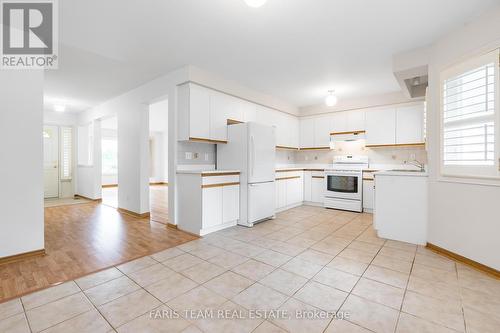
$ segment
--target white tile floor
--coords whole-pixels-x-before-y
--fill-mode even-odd
[[[257,332],[412,332],[500,332],[500,281],[420,247],[378,238],[371,226],[372,216],[305,206],[278,214],[277,219],[259,224],[253,228],[234,227],[177,247],[4,303],[0,304],[0,332]],[[258,317],[256,310],[270,310],[267,320]],[[347,317],[343,320],[331,318],[331,314],[339,310]],[[316,315],[312,318],[301,318],[296,315]]]

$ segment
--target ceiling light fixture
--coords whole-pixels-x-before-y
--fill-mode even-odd
[[[254,8],[258,8],[264,5],[267,1],[268,0],[244,0],[246,4],[250,7]]]
[[[332,107],[336,105],[338,101],[338,99],[336,95],[335,94],[335,90],[330,90],[328,91],[329,95],[325,98],[325,103],[328,107]]]
[[[54,105],[54,110],[58,112],[64,112],[66,110],[66,106],[62,104],[58,104]]]

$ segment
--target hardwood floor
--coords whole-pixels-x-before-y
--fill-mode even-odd
[[[168,224],[168,185],[159,184],[157,185],[150,185],[150,210],[151,220],[157,222],[164,224]],[[107,187],[102,189],[103,204],[113,207],[118,207],[118,187]]]
[[[164,224],[119,213],[116,209],[99,203],[84,204],[45,208],[45,256],[8,264],[0,265],[0,302],[39,289],[58,283],[74,279],[87,274],[143,256],[151,254],[192,240],[196,237],[174,229],[169,228]]]
[[[151,220],[157,222],[165,224],[169,223],[168,222],[168,185],[150,185],[150,208]]]

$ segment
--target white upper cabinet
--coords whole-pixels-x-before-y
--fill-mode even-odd
[[[424,106],[420,104],[416,105],[402,107],[398,107],[396,111],[396,144],[408,144],[423,143],[424,140],[423,135],[423,121]]]
[[[191,83],[179,86],[178,91],[179,116],[178,120],[179,128],[178,140],[200,140],[211,142],[223,142],[227,141],[227,123],[228,119],[244,122],[245,121],[254,121],[256,117],[256,104],[251,103],[229,95]]]
[[[385,109],[375,109],[366,111],[366,121],[365,125],[366,133],[366,146],[387,145],[394,145],[396,141],[396,108],[387,108]]]
[[[339,133],[342,132],[346,132],[348,127],[348,120],[347,113],[349,112],[336,112],[331,115],[331,132]]]
[[[227,104],[225,110],[226,108],[226,122],[227,124],[227,119],[236,120],[234,121],[244,122],[244,114],[245,110],[244,105],[245,105],[245,101],[237,98],[219,93],[220,94],[226,97]]]
[[[314,118],[314,145],[311,147],[320,148],[330,147],[330,143],[331,121],[331,116],[322,116],[320,117]]]
[[[305,119],[301,119],[300,122],[300,148],[309,148],[314,147],[314,118],[307,118]]]
[[[210,139],[217,141],[227,141],[227,122],[228,116],[232,115],[232,111],[234,110],[234,105],[231,97],[217,92],[212,92],[210,99]]]
[[[288,116],[290,120],[289,134],[290,140],[290,147],[297,148],[299,148],[299,135],[300,131],[299,124],[299,119],[296,117],[292,116]]]
[[[346,131],[348,132],[365,130],[365,111],[363,110],[356,110],[352,111],[345,112],[347,115],[347,122]]]
[[[247,101],[242,101],[244,100],[240,101],[239,106],[241,109],[243,114],[243,118],[242,121],[245,122],[253,122],[257,121],[257,105],[249,102]]]
[[[192,138],[199,139],[210,139],[210,94],[208,89],[192,84],[186,84],[179,87],[178,91],[179,103],[179,140],[188,140]]]

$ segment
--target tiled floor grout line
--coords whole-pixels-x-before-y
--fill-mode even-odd
[[[395,324],[394,332],[396,332],[400,319],[402,311],[403,312],[402,308],[403,310],[404,303],[408,289],[409,279],[410,281],[412,270],[413,272],[413,267],[415,262],[417,250],[418,248],[418,246],[415,250],[414,256],[412,262],[412,266],[411,264],[410,270],[406,284],[404,290],[403,296],[399,310],[398,317],[396,321],[396,326]]]
[[[374,256],[372,260],[371,261],[367,266],[357,281],[348,293],[348,294],[340,306],[339,305],[338,312],[341,309],[349,297],[352,293],[352,292],[361,279],[363,275],[366,271],[371,263],[375,258],[378,253],[379,253],[383,246],[383,244]],[[332,261],[345,249],[351,244],[363,233],[367,230],[368,230],[369,226],[367,226],[357,237],[353,239],[350,243],[331,260],[327,265]],[[347,319],[346,320],[355,325],[366,329],[371,331],[373,331],[369,329],[352,322]],[[323,331],[324,332],[326,331],[333,321],[333,318]]]
[[[200,244],[200,247],[208,245],[221,249],[245,258],[245,261],[229,268],[223,267],[208,261],[216,256],[209,257],[205,259],[191,253],[197,250],[197,247],[193,248],[188,251],[177,247],[174,247],[168,249],[176,248],[182,252],[175,256],[161,261],[152,257],[155,254],[169,249],[164,250],[148,255],[133,260],[149,257],[156,263],[137,270],[132,271],[128,273],[122,272],[117,265],[109,267],[100,271],[113,268],[117,269],[122,275],[118,277],[96,284],[87,290],[120,278],[125,276],[136,284],[139,288],[112,300],[106,302],[99,306],[102,306],[123,297],[129,295],[142,289],[160,303],[155,309],[162,305],[168,306],[167,302],[163,302],[146,290],[147,285],[143,286],[135,281],[130,275],[158,264],[162,265],[185,278],[194,282],[196,286],[175,297],[179,297],[198,287],[202,286],[223,297],[225,300],[221,305],[227,302],[233,302],[232,299],[238,295],[256,284],[261,284],[261,280],[277,271],[279,269],[301,277],[307,280],[294,292],[290,295],[277,290],[280,293],[286,296],[285,302],[281,303],[280,307],[291,299],[295,299],[296,294],[308,284],[312,281],[331,288],[345,292],[335,287],[330,286],[314,280],[314,278],[336,258],[341,257],[356,262],[357,260],[346,257],[342,257],[341,253],[357,241],[380,247],[360,275],[351,273],[338,268],[332,267],[334,269],[357,276],[358,278],[355,284],[350,290],[338,309],[340,310],[345,304],[348,298],[353,295],[352,291],[356,288],[362,278],[368,279],[388,286],[395,287],[394,285],[364,277],[364,275],[370,266],[381,267],[373,263],[377,256],[386,256],[379,253],[385,248],[389,248],[401,252],[410,252],[396,246],[392,247],[387,245],[387,239],[380,244],[371,243],[364,239],[359,239],[369,230],[372,223],[365,225],[364,220],[359,221],[364,225],[363,230],[358,232],[356,228],[349,229],[349,225],[355,221],[356,217],[350,218],[347,222],[343,223],[336,228],[328,232],[326,236],[318,240],[310,239],[315,242],[305,246],[287,242],[292,239],[297,238],[309,239],[306,237],[301,237],[302,234],[308,231],[306,228],[298,228],[293,225],[309,219],[312,219],[321,214],[313,214],[294,221],[292,225],[286,225],[278,224],[282,227],[278,230],[266,230],[270,232],[257,233],[257,236],[251,239],[247,237],[243,240],[245,237],[236,238],[237,233],[227,235],[221,234],[220,237],[230,240],[248,244],[262,249],[262,251],[256,254],[252,254],[248,253],[244,255],[218,246],[209,240]],[[251,260],[256,261],[271,266],[273,269],[263,277],[258,280],[252,280],[253,283],[248,286],[232,297],[228,298],[205,286],[210,281],[219,277],[227,272],[231,272],[240,276],[246,277],[238,273],[231,270]],[[172,269],[164,262],[183,254],[189,254],[198,258],[203,262],[222,268],[222,272],[201,283],[192,280],[182,272],[196,266],[194,265],[179,271]],[[321,264],[321,269],[309,278],[299,274],[289,271],[283,267],[291,261],[298,258],[296,257],[309,250],[315,251],[332,257],[325,265]],[[277,251],[279,253],[291,257],[277,266],[268,264],[255,257],[262,253],[268,251],[274,251],[272,246],[262,246],[252,242],[262,238],[290,245],[302,250],[294,255],[287,254]],[[350,241],[334,255],[320,250],[311,249],[312,247],[330,237],[335,237]],[[402,301],[399,307],[398,315],[395,324],[394,330],[397,330],[399,324],[404,303],[408,290],[409,283],[416,263],[417,255],[433,258],[420,251],[418,245],[413,252],[413,257],[407,278],[403,293]],[[295,234],[284,240],[276,240],[265,236],[287,228],[296,228],[301,230],[301,233]],[[460,283],[458,266],[453,259],[454,265],[454,271],[458,284],[462,317],[465,329],[467,329],[465,318],[465,314],[462,288],[462,284]],[[97,311],[114,330],[115,328],[99,310],[95,304],[90,300],[85,292],[75,280],[72,280],[76,285],[87,301],[91,303],[93,309]],[[18,298],[22,306],[24,317],[27,322],[28,328],[32,331],[31,325],[27,317],[27,311],[21,298]],[[410,313],[410,315],[444,327],[451,328],[443,324]],[[372,252],[368,246],[366,250],[353,247],[351,249],[372,255]],[[62,321],[45,329],[55,326],[88,312],[93,310],[89,310]],[[77,293],[73,293],[56,299],[36,307],[34,309],[70,296]],[[356,296],[368,301],[393,309],[392,307],[360,296]],[[153,310],[149,310],[132,319],[128,319],[126,323],[121,324],[118,328],[142,316],[147,312]],[[341,235],[340,237],[334,234],[344,228],[349,232]],[[418,264],[435,269],[439,269],[438,268],[423,262]],[[309,228],[312,228],[329,223],[327,222],[320,222]],[[387,256],[393,260],[404,261],[404,259],[391,256]],[[380,268],[399,273],[403,273],[383,266]],[[415,292],[424,296],[436,299],[435,297],[416,291]],[[329,321],[324,330],[326,330],[331,326],[334,319]],[[268,321],[273,324],[287,330],[277,323],[273,321]],[[190,324],[198,327],[195,322],[186,319]],[[264,319],[254,330],[263,324],[268,319]],[[359,327],[367,328],[347,320],[350,323]],[[310,306],[317,307],[308,303],[298,300]],[[152,282],[156,283],[169,277]],[[189,243],[185,241],[182,245]],[[315,263],[311,261],[304,260],[311,263]],[[264,285],[268,288],[275,289]]]
[[[25,306],[23,300],[22,302],[22,298],[19,298],[19,302],[20,302],[23,309],[23,313],[29,328],[30,332],[33,332],[33,330],[32,330],[30,322],[29,322]]]
[[[97,307],[89,298],[85,293],[83,289],[75,282],[80,289],[85,298],[89,301],[92,306],[99,314],[108,324],[115,332],[115,328],[101,312]],[[91,309],[90,311],[92,311]]]

